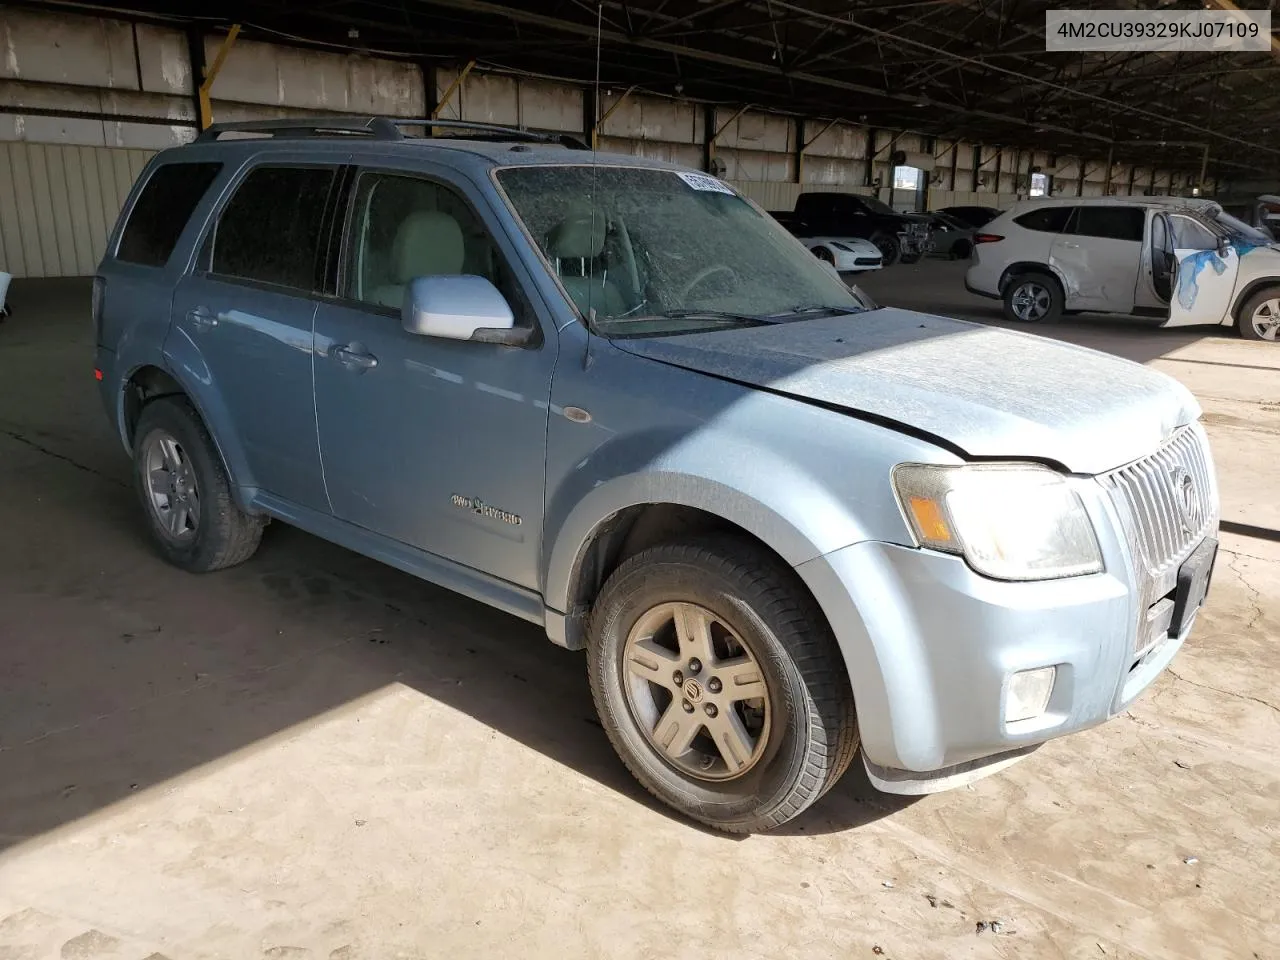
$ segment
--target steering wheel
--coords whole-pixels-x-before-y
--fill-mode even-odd
[[[716,264],[700,270],[679,292],[679,298],[682,302],[687,299],[689,294],[697,287],[711,277],[720,273],[726,273],[736,282],[739,278],[737,272],[726,264]]]

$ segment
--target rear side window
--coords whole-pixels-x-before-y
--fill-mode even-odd
[[[1076,235],[1140,242],[1143,237],[1145,211],[1142,207],[1122,206],[1079,206],[1071,232]]]
[[[320,244],[327,198],[336,173],[332,168],[258,167],[245,178],[223,211],[214,236],[211,269],[217,275],[266,283],[310,291],[317,288],[317,254]]]
[[[222,164],[217,162],[171,163],[157,168],[146,183],[130,214],[122,234],[116,256],[118,260],[153,267],[161,267],[168,261],[191,214],[222,168]]]
[[[1030,211],[1014,218],[1014,222],[1020,226],[1027,229],[1044,232],[1060,233],[1065,227],[1074,208],[1067,206],[1041,208]]]

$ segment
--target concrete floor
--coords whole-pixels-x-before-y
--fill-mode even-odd
[[[737,841],[677,822],[630,781],[594,720],[581,657],[549,645],[534,628],[277,524],[252,562],[215,576],[190,577],[158,561],[143,541],[124,456],[108,435],[92,384],[86,284],[28,281],[11,291],[15,315],[0,332],[0,960],[248,958],[606,957],[645,958],[1280,957],[1280,497],[1280,348],[1200,331],[1168,332],[1086,320],[1038,331],[1137,358],[1183,379],[1203,400],[1224,489],[1226,552],[1194,640],[1132,710],[1105,726],[1047,746],[1024,762],[971,788],[911,802],[876,795],[854,774],[787,831]],[[928,263],[886,271],[864,285],[884,302],[991,320],[995,307],[960,293],[960,264]],[[977,933],[977,924],[999,919],[999,933]]]

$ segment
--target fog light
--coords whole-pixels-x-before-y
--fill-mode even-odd
[[[1051,696],[1056,677],[1056,667],[1046,667],[1014,673],[1010,678],[1006,695],[1005,710],[1005,719],[1006,723],[1031,719],[1039,716],[1045,712]]]

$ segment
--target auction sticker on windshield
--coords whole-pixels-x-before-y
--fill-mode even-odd
[[[732,195],[736,195],[734,190],[722,181],[714,177],[690,172],[677,171],[677,176],[695,190],[711,192],[718,192]]]

